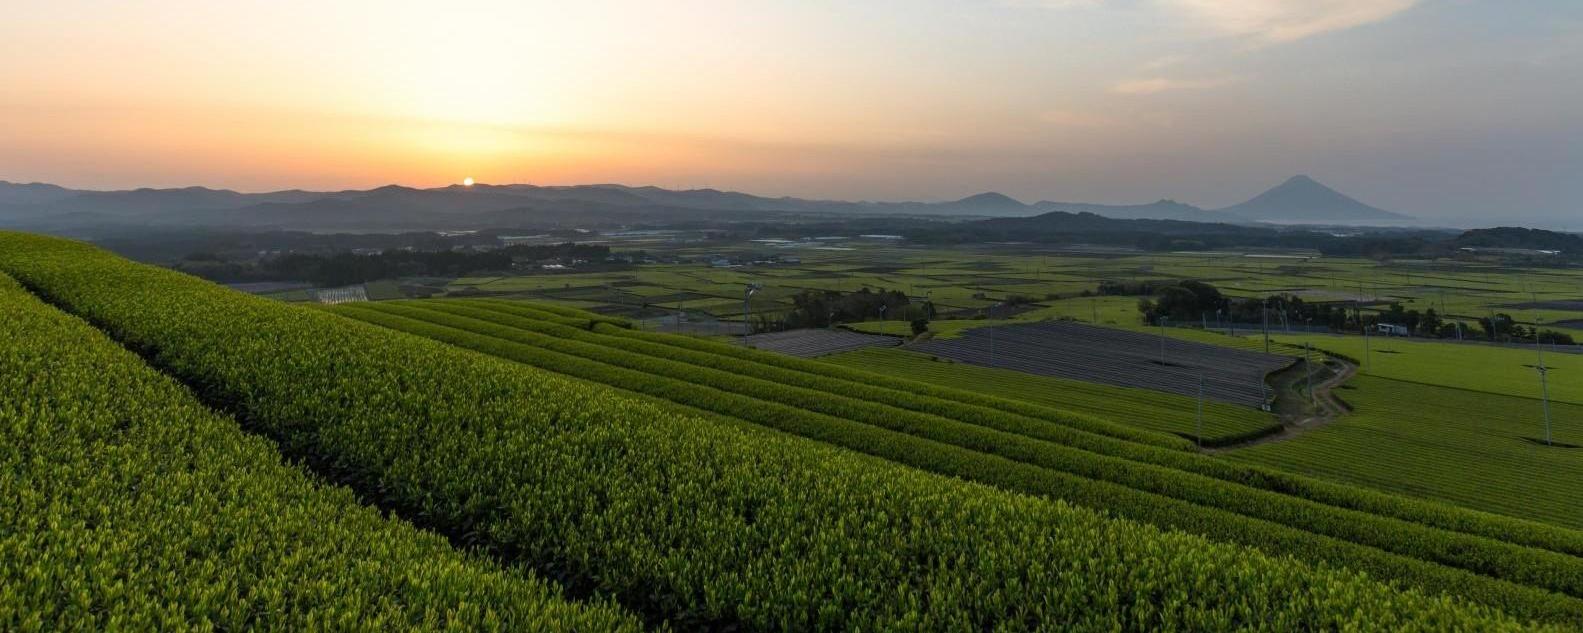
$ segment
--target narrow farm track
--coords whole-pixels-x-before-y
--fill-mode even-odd
[[[1242,442],[1203,449],[1207,453],[1222,453],[1259,445],[1292,440],[1308,432],[1322,428],[1349,414],[1352,408],[1333,391],[1346,383],[1357,373],[1357,365],[1342,359],[1332,359],[1342,368],[1313,387],[1314,403],[1318,410],[1299,416],[1283,417],[1280,431]]]
[[[638,362],[629,354],[587,342],[597,336],[563,325],[535,325],[520,317],[463,306],[420,308],[408,305],[338,307],[342,314],[547,368],[696,406],[928,469],[1102,508],[1127,517],[1306,558],[1352,561],[1348,564],[1423,587],[1444,590],[1469,583],[1482,586],[1481,593],[1520,595],[1530,591],[1495,578],[1566,593],[1583,591],[1583,585],[1571,587],[1559,578],[1583,576],[1583,560],[1505,544],[1318,505],[1313,502],[1242,487],[1214,492],[1224,483],[1121,460],[1100,458],[1052,445],[919,420],[905,428],[945,445],[916,444],[905,435],[878,434],[838,417],[801,414],[778,405],[773,382],[759,387],[728,373],[716,376],[700,366],[667,368],[657,357]],[[918,456],[941,452],[959,455],[946,461]],[[851,414],[878,424],[880,418],[865,418],[858,407]],[[1575,598],[1567,598],[1568,610],[1580,607]],[[964,471],[959,465],[983,462]],[[666,376],[687,375],[685,382]],[[851,442],[866,434],[874,439]],[[981,439],[955,445],[976,435]],[[799,401],[817,407],[815,400]]]

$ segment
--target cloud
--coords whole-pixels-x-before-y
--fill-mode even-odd
[[[1147,71],[1156,71],[1181,64],[1187,61],[1186,57],[1182,55],[1168,55],[1148,61],[1140,67]]]
[[[1161,77],[1146,77],[1119,81],[1111,86],[1111,92],[1126,95],[1150,95],[1164,92],[1211,88],[1227,85],[1237,81],[1237,77],[1228,77],[1184,79]]]
[[[1093,8],[1101,5],[1105,0],[1000,0],[999,4],[1012,7],[1043,8],[1054,9]]]
[[[1294,41],[1329,31],[1342,30],[1385,20],[1414,6],[1418,0],[1160,0],[1165,4],[1186,12],[1216,31],[1232,35],[1250,37],[1264,43],[1281,43]]]
[[[1080,128],[1096,128],[1112,126],[1118,123],[1117,118],[1103,114],[1065,109],[1051,109],[1039,113],[1038,118],[1040,122],[1053,127]]]

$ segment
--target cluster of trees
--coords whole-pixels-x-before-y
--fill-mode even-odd
[[[610,256],[608,246],[568,243],[552,245],[520,245],[486,251],[424,250],[394,250],[373,254],[362,254],[346,251],[327,254],[292,253],[246,261],[233,261],[212,253],[194,253],[175,263],[174,268],[204,278],[220,282],[302,281],[321,286],[336,286],[392,278],[422,276],[455,277],[485,272],[510,271],[516,262],[575,261],[602,262]]]
[[[914,304],[905,293],[893,290],[872,290],[864,288],[856,292],[843,293],[829,290],[805,290],[792,297],[794,307],[790,311],[756,316],[754,320],[754,330],[762,332],[804,328],[830,327],[838,323],[883,319],[912,321],[915,334],[926,330],[928,321],[935,316],[932,303]]]
[[[1082,296],[1089,296],[1095,294],[1102,296],[1132,296],[1151,295],[1163,287],[1175,286],[1180,282],[1173,280],[1120,281],[1106,280],[1100,282],[1095,291],[1084,291]]]
[[[1478,319],[1477,330],[1462,321],[1446,319],[1433,308],[1420,311],[1396,302],[1376,313],[1365,313],[1350,303],[1304,301],[1301,297],[1289,294],[1272,295],[1263,299],[1232,298],[1224,296],[1213,285],[1192,280],[1172,283],[1159,281],[1126,283],[1110,282],[1100,285],[1099,294],[1150,294],[1138,301],[1140,314],[1146,323],[1159,323],[1161,319],[1186,323],[1209,321],[1217,323],[1260,324],[1268,318],[1272,328],[1283,328],[1287,325],[1316,325],[1343,332],[1355,332],[1382,324],[1403,326],[1414,336],[1433,338],[1478,338],[1498,342],[1532,341],[1537,336],[1543,343],[1569,345],[1574,344],[1574,338],[1565,332],[1522,326],[1506,313]]]
[[[1479,322],[1483,337],[1488,340],[1500,342],[1514,342],[1533,341],[1537,335],[1539,341],[1546,344],[1572,345],[1576,343],[1570,334],[1553,330],[1543,329],[1536,326],[1526,327],[1518,323],[1508,313],[1498,313],[1489,317],[1480,317]]]

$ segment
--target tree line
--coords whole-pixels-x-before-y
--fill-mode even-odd
[[[1138,301],[1138,310],[1145,323],[1157,324],[1162,322],[1256,324],[1271,323],[1273,328],[1289,325],[1321,326],[1337,332],[1357,332],[1384,324],[1400,326],[1413,336],[1447,339],[1461,338],[1503,342],[1533,341],[1536,337],[1544,343],[1570,345],[1575,343],[1572,336],[1564,332],[1522,325],[1505,312],[1479,318],[1471,325],[1461,320],[1447,318],[1431,307],[1421,311],[1393,301],[1382,310],[1367,313],[1355,302],[1311,302],[1290,293],[1270,295],[1263,298],[1245,298],[1227,297],[1211,284],[1194,280],[1183,281],[1107,282],[1099,286],[1097,293],[1111,295],[1146,295]]]
[[[858,322],[882,319],[912,321],[914,334],[927,330],[927,322],[935,315],[932,303],[914,304],[905,293],[894,290],[873,290],[864,287],[860,291],[844,293],[838,291],[806,289],[792,296],[793,308],[786,311],[756,315],[753,320],[753,331],[768,332],[805,328],[831,327],[839,323]]]
[[[292,253],[243,261],[231,260],[211,253],[194,253],[175,263],[173,267],[184,272],[215,281],[231,283],[269,281],[300,281],[322,286],[335,286],[402,277],[458,277],[484,272],[509,272],[518,262],[604,262],[610,255],[609,246],[568,243],[551,245],[519,245],[486,251],[426,250],[395,250],[366,254],[347,251],[326,254]]]

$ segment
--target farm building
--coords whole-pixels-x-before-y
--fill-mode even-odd
[[[1377,333],[1387,336],[1398,336],[1405,337],[1410,335],[1409,329],[1404,325],[1380,323],[1375,325]]]

